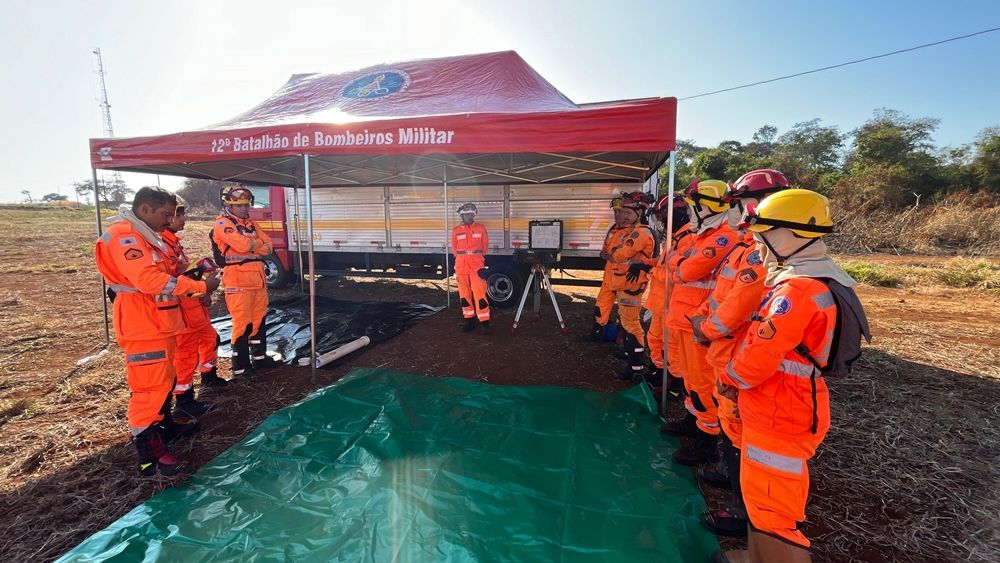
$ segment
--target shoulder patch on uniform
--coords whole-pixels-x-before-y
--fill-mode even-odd
[[[708,248],[703,249],[702,254],[707,258],[714,258],[716,255],[716,249],[710,247]]]
[[[637,231],[633,231],[630,236],[630,238],[634,239],[639,237],[639,233]]]
[[[753,250],[747,257],[747,263],[751,265],[758,265],[762,263],[762,260],[760,256],[760,252],[757,250]]]
[[[792,306],[791,300],[783,296],[779,296],[774,298],[769,310],[769,314],[773,316],[781,316],[786,314],[791,310]]]
[[[771,319],[765,319],[759,326],[757,332],[758,337],[769,340],[773,338],[777,332],[775,327]]]
[[[625,245],[630,247],[633,246],[634,246],[634,240],[630,238],[625,241]]]
[[[728,245],[730,241],[730,239],[724,235],[717,237],[715,240],[716,245],[720,247],[724,247]]]
[[[747,268],[739,271],[738,279],[742,282],[748,284],[756,281],[759,277],[758,273],[752,268]]]
[[[119,240],[120,245],[125,246],[137,245],[137,239],[134,237],[124,237]]]
[[[219,219],[216,224],[220,226],[225,226],[227,222],[227,221],[223,219]]]
[[[124,252],[124,256],[126,260],[134,260],[143,257],[144,255],[142,251],[136,248],[131,248]]]
[[[231,227],[227,227],[224,229],[224,233],[226,234],[230,234],[236,231]]]

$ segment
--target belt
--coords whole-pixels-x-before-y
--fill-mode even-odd
[[[484,254],[482,250],[471,250],[469,251],[456,251],[455,253],[458,255],[480,255]]]

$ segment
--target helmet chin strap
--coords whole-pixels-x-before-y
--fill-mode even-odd
[[[765,231],[760,233],[760,238],[764,243],[768,249],[768,250],[776,259],[778,267],[783,267],[787,262],[787,261],[800,252],[804,250],[817,241],[820,240],[820,237],[813,238],[788,255],[784,256],[778,253],[765,236]]]
[[[724,212],[712,212],[704,216],[696,211],[695,216],[697,223],[697,228],[700,229],[706,220],[707,220]]]

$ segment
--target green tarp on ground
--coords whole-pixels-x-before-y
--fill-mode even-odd
[[[185,484],[161,492],[62,557],[61,561],[243,561],[266,560],[370,562],[484,561],[565,562],[607,561],[636,562],[705,562],[718,543],[696,520],[704,505],[688,468],[672,465],[668,454],[678,444],[662,440],[652,396],[641,386],[616,394],[552,387],[504,387],[455,378],[417,376],[381,369],[354,369],[346,378],[269,417],[251,434],[209,463]]]

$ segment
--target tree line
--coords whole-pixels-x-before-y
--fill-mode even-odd
[[[678,141],[676,177],[682,186],[692,177],[734,180],[747,171],[757,168],[775,168],[785,173],[794,185],[827,194],[840,204],[897,209],[939,199],[950,193],[965,191],[1000,195],[1000,126],[984,128],[971,143],[957,147],[936,147],[932,138],[940,123],[939,118],[914,118],[896,110],[883,108],[875,111],[872,117],[861,126],[847,133],[841,132],[837,126],[824,125],[819,118],[797,123],[781,135],[773,125],[764,125],[755,132],[750,142],[724,141],[712,148],[697,145],[694,141]],[[661,191],[665,190],[666,172],[661,170]]]

